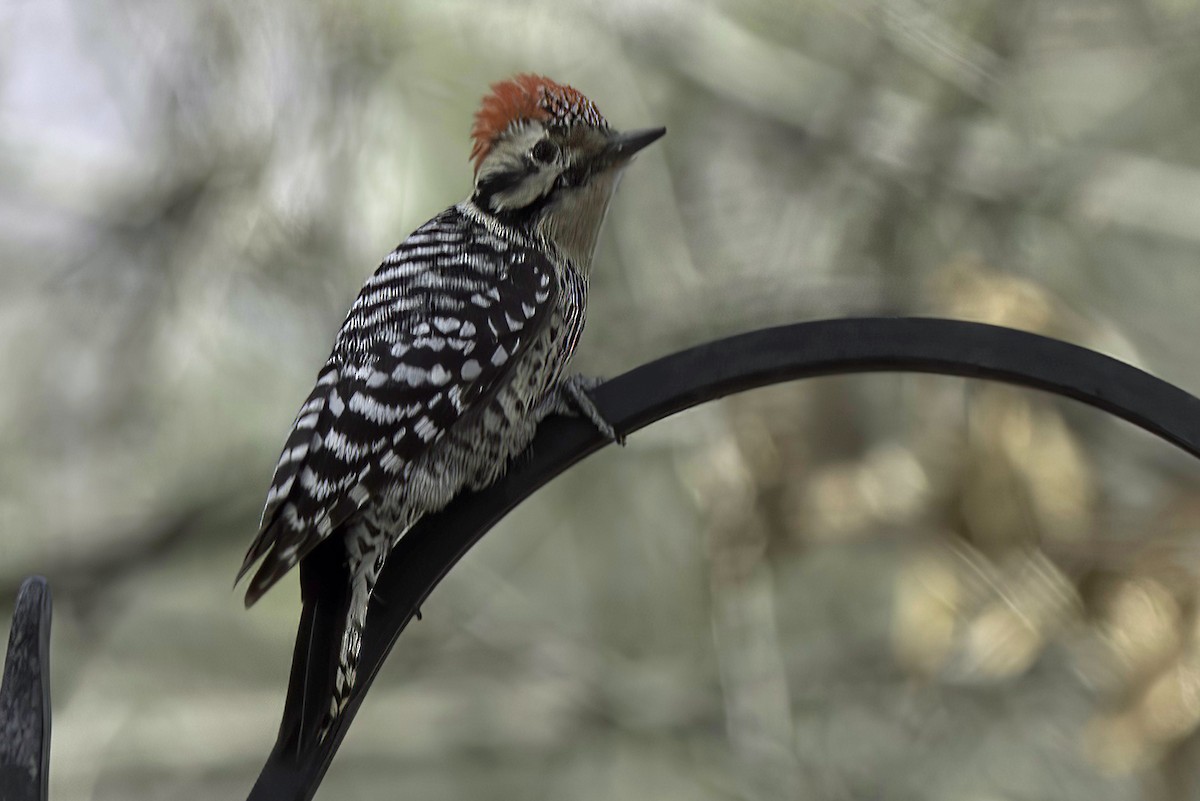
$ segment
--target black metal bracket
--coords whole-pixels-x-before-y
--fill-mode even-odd
[[[29,577],[21,584],[13,616],[0,693],[0,801],[47,801],[50,737],[49,656],[49,636],[51,613],[51,600],[48,585],[42,577]]]
[[[598,409],[624,435],[682,410],[741,391],[802,378],[837,374],[894,371],[933,373],[1008,382],[1071,398],[1121,417],[1195,456],[1200,456],[1200,399],[1136,368],[1084,348],[1021,331],[961,321],[903,318],[866,318],[810,322],[757,331],[705,344],[646,364],[599,386],[593,393]],[[281,725],[276,743],[250,795],[251,801],[305,801],[312,798],[363,699],[395,641],[440,580],[496,522],[535,491],[580,460],[607,444],[591,424],[579,419],[551,418],[543,422],[529,451],[512,466],[504,479],[484,491],[462,496],[438,514],[425,519],[400,541],[383,569],[368,616],[357,683],[341,722],[324,742],[314,740],[328,701],[336,646],[341,634],[347,594],[338,542],[327,541],[299,566],[303,605]],[[49,738],[48,660],[49,596],[44,580],[31,578],[23,585],[14,619],[0,700],[0,801],[45,800]]]
[[[1072,398],[1127,420],[1194,455],[1200,457],[1200,399],[1138,369],[1084,348],[1030,333],[988,325],[940,319],[866,318],[808,322],[757,331],[701,345],[649,363],[604,383],[593,392],[597,407],[622,435],[683,410],[736,392],[802,378],[837,374],[892,371],[932,373],[1009,382]],[[346,597],[337,543],[326,541],[327,552],[312,555],[301,564],[300,577],[304,603],[278,741],[250,795],[251,801],[305,801],[313,796],[364,697],[394,643],[431,591],[457,562],[498,520],[551,479],[607,444],[592,425],[580,419],[552,418],[542,424],[528,454],[517,461],[502,481],[483,491],[463,496],[410,531],[392,552],[376,587],[376,598],[369,610],[357,683],[340,724],[323,743],[313,737],[327,704],[336,645],[342,630]]]

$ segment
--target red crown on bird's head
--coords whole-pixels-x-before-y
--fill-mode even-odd
[[[533,74],[519,74],[508,80],[491,85],[491,93],[484,98],[475,119],[471,134],[474,141],[470,156],[477,171],[500,135],[523,122],[535,120],[550,124],[564,126],[583,124],[599,128],[607,128],[608,124],[593,102],[573,87],[558,83],[546,77]]]

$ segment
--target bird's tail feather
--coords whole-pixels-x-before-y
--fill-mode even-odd
[[[319,737],[323,740],[344,711],[356,682],[364,629],[371,596],[380,572],[392,545],[392,540],[361,521],[349,531],[346,540],[351,589],[346,624],[340,646],[328,717]]]

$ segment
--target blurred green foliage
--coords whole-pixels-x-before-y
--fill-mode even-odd
[[[600,245],[580,370],[610,375],[684,345],[771,323],[854,313],[925,313],[995,322],[1059,336],[1121,357],[1198,393],[1196,298],[1200,297],[1200,8],[1190,0],[834,0],[519,2],[10,0],[0,7],[0,595],[10,600],[23,574],[47,574],[56,595],[52,799],[241,798],[270,747],[282,702],[299,600],[289,581],[248,613],[230,588],[284,434],[363,278],[409,230],[470,191],[467,130],[489,82],[530,69],[580,87],[618,127],[666,124],[670,133],[627,172]],[[800,382],[702,408],[641,433],[555,482],[496,529],[448,578],[398,647],[327,778],[320,798],[823,799],[1186,799],[1200,789],[1199,466],[1124,424],[1032,393],[933,377],[866,376]]]

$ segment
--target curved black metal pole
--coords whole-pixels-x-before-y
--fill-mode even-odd
[[[22,583],[13,615],[0,693],[0,801],[47,801],[50,735],[49,660],[49,635],[51,612],[50,592],[45,579],[36,576],[28,578]]]
[[[740,391],[806,377],[862,372],[911,371],[1004,381],[1069,397],[1116,415],[1155,434],[1195,456],[1200,456],[1200,399],[1127,364],[1077,346],[1025,332],[981,324],[938,319],[866,318],[809,322],[762,330],[702,345],[652,362],[604,383],[593,392],[597,407],[623,435],[687,408]],[[333,653],[340,637],[346,598],[338,543],[326,542],[327,551],[308,557],[300,567],[304,604],[279,738],[249,798],[301,800],[311,799],[365,694],[398,636],[445,574],[504,515],[548,481],[606,444],[592,425],[580,420],[553,418],[543,422],[530,449],[499,483],[479,493],[462,496],[439,514],[426,519],[406,535],[392,553],[379,580],[368,616],[357,683],[340,725],[323,744],[311,739],[328,702]]]

